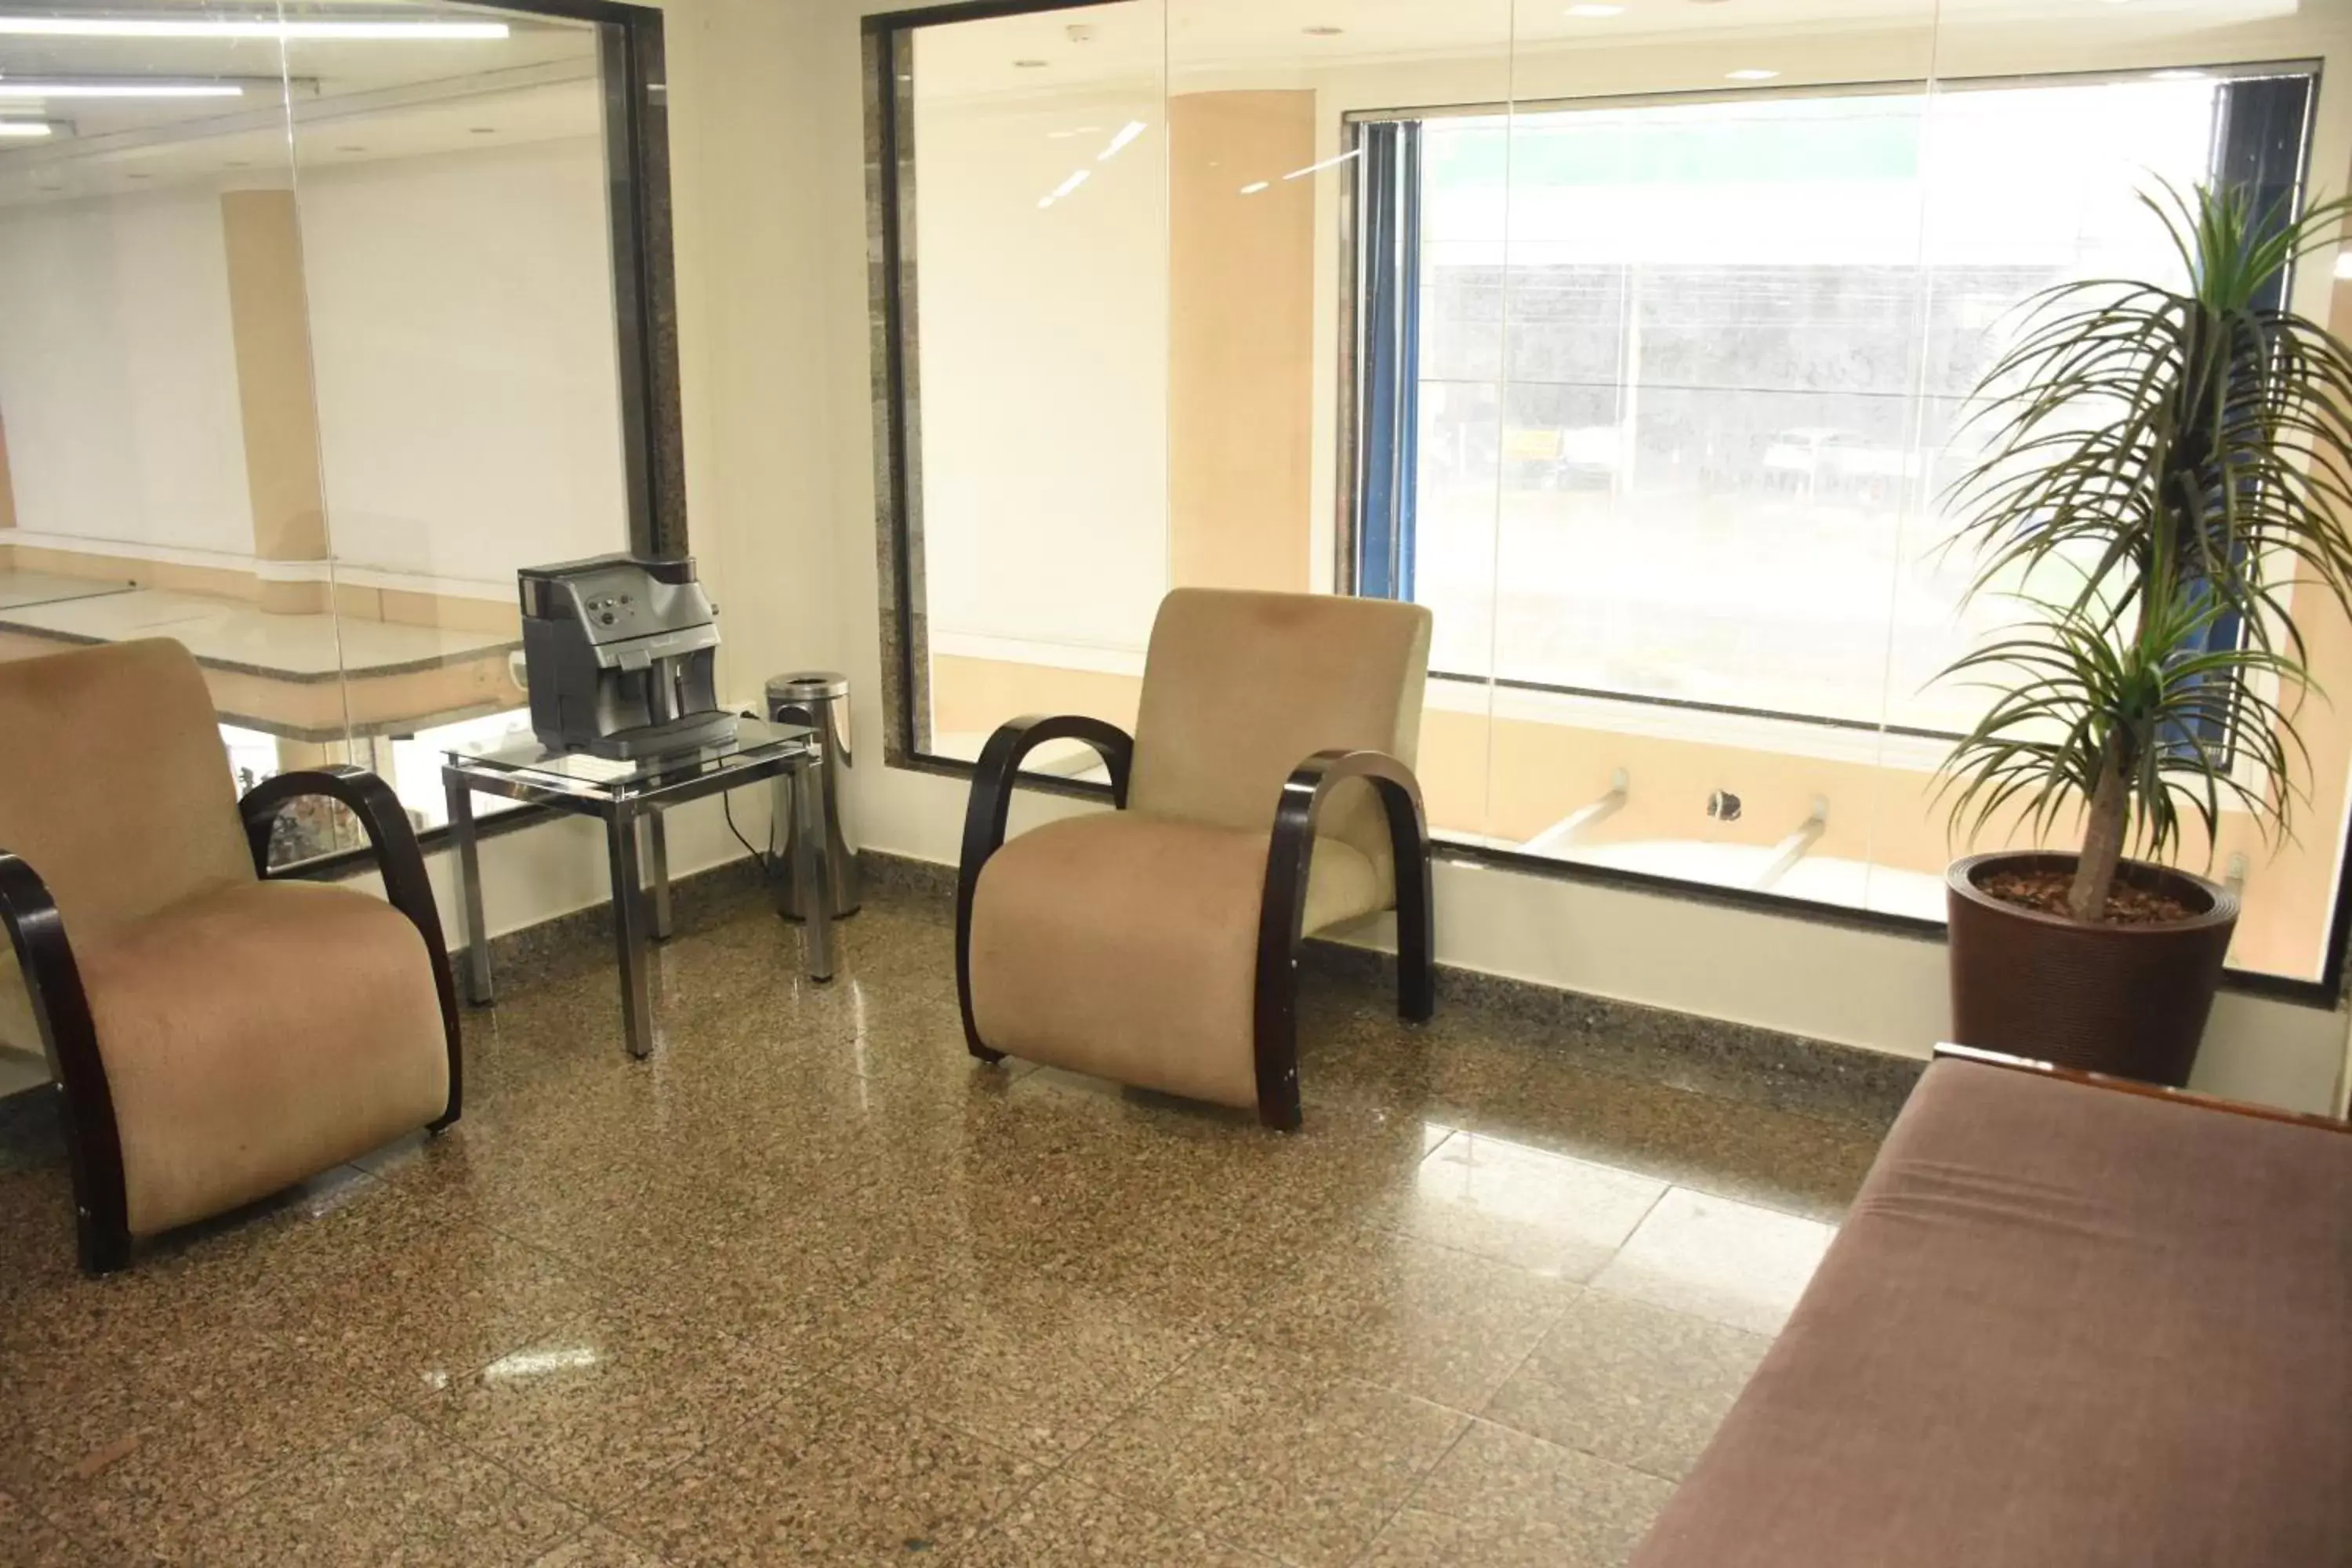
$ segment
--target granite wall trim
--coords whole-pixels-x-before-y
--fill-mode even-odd
[[[902,31],[868,31],[864,39],[866,229],[876,525],[881,622],[886,761],[895,766],[929,751],[929,655],[923,556],[919,303],[916,281],[916,167],[913,140],[913,51],[910,35]]]

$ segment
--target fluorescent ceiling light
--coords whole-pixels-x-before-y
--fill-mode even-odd
[[[228,98],[242,97],[246,89],[236,84],[125,80],[118,82],[0,79],[0,99],[93,99],[114,98],[139,99]]]
[[[47,138],[53,134],[53,128],[45,121],[0,121],[0,138],[21,139]]]
[[[491,41],[509,37],[509,26],[499,22],[367,20],[218,20],[197,18],[88,18],[0,15],[0,36],[119,38],[322,40]]]
[[[1108,162],[1145,132],[1147,126],[1140,121],[1129,121],[1117,132],[1102,153],[1097,155],[1097,162]]]
[[[1261,193],[1270,188],[1271,182],[1261,180],[1242,187],[1239,194],[1245,196]]]
[[[1038,203],[1040,210],[1046,208],[1073,193],[1088,180],[1093,171],[1082,168],[1075,172]]]
[[[1360,155],[1360,148],[1291,172],[1281,177],[1286,182],[1298,179],[1356,159]]]
[[[1758,68],[1747,68],[1727,72],[1727,79],[1741,81],[1761,81],[1775,79],[1780,74],[1779,70]]]

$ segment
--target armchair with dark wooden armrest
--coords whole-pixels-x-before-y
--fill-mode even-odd
[[[1136,738],[1098,719],[1026,717],[1003,725],[982,750],[968,806],[958,889],[956,975],[969,1047],[984,1061],[1011,1054],[1184,1096],[1255,1109],[1265,1125],[1288,1131],[1301,1125],[1296,1016],[1297,958],[1305,935],[1393,906],[1398,919],[1400,1014],[1423,1021],[1433,1009],[1433,927],[1428,832],[1411,764],[1426,664],[1428,613],[1412,605],[1318,596],[1181,589],[1169,597],[1155,628]],[[1023,758],[1056,739],[1092,746],[1110,773],[1114,811],[1063,819],[1005,841],[1010,800]]]
[[[335,767],[284,773],[235,797],[201,670],[179,644],[148,640],[0,664],[0,726],[17,761],[0,778],[0,914],[15,964],[0,968],[0,1044],[44,1053],[64,1106],[82,1266],[95,1274],[125,1267],[134,1240],[251,1202],[422,1127],[439,1131],[461,1108],[461,1050],[454,989],[436,910],[415,834],[387,784],[357,769]],[[368,835],[387,899],[332,885],[268,878],[268,845],[278,812],[303,796],[323,796],[350,808]]]

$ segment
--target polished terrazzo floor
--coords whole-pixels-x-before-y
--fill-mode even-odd
[[[798,977],[796,931],[748,903],[672,942],[661,957],[662,1045],[647,1064],[624,1058],[609,972],[592,951],[509,980],[498,1007],[468,1016],[467,1112],[449,1135],[390,1150],[253,1214],[154,1246],[128,1275],[89,1282],[72,1269],[63,1156],[44,1106],[0,1105],[0,1563],[653,1565],[931,1562],[990,1568],[1012,1564],[1604,1564],[1621,1562],[1704,1444],[1801,1289],[1875,1148],[1874,1128],[1646,1081],[1596,1042],[1535,1038],[1461,1005],[1408,1030],[1375,993],[1320,977],[1305,999],[1307,1131],[1295,1137],[1043,1069],[982,1068],[963,1054],[944,910],[902,894],[846,923],[844,978],[819,989]]]

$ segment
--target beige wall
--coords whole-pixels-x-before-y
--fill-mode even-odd
[[[1310,584],[1315,205],[1312,182],[1282,178],[1316,162],[1316,94],[1306,90],[1186,93],[1168,100],[1170,142],[1169,204],[1170,374],[1168,433],[1171,584],[1305,592]],[[1263,182],[1266,188],[1244,196],[1244,186]]]
[[[220,200],[235,358],[256,558],[267,562],[322,562],[329,556],[299,216],[292,190],[246,190],[223,193]],[[320,584],[265,583],[260,597],[265,607],[316,611],[323,606]],[[308,590],[299,605],[288,601],[286,590]]]

